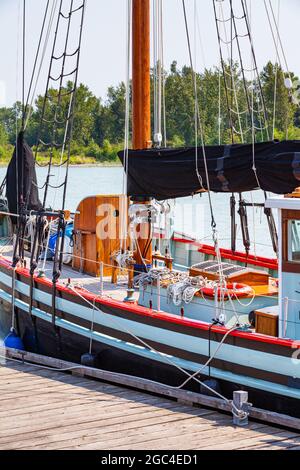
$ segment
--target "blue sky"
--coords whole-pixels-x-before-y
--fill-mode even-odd
[[[89,86],[96,95],[104,97],[108,86],[118,84],[125,76],[126,63],[125,44],[126,12],[126,0],[88,0],[88,5],[85,25],[80,73],[80,80]],[[18,30],[20,30],[18,22],[18,11],[20,0],[0,0],[0,105],[11,105],[20,95],[20,79],[18,88],[16,84]],[[188,64],[188,54],[184,28],[181,0],[164,0],[164,32],[165,66],[169,66],[172,60],[177,60],[179,65]],[[300,16],[300,0],[280,0],[280,28],[290,69],[300,76],[299,32]],[[218,63],[219,58],[212,4],[212,0],[196,0],[199,18],[199,23],[205,58],[200,53],[201,49],[198,44],[197,63],[197,69],[202,69],[204,65],[210,67]],[[252,4],[252,24],[258,63],[260,67],[270,58],[275,60],[275,51],[262,0],[248,0],[248,5]],[[31,71],[46,0],[26,0],[27,6],[27,48],[26,73],[27,81]],[[194,0],[186,0],[191,33],[193,36],[194,26],[193,14]],[[38,92],[43,92],[45,84],[45,71],[41,78],[41,82],[38,88]],[[277,11],[278,0],[271,0],[275,10]],[[239,4],[239,0],[233,0]]]

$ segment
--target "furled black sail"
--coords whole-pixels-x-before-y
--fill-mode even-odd
[[[206,146],[205,151],[210,185],[210,189],[215,192],[245,192],[260,188],[266,191],[278,194],[285,194],[291,192],[300,185],[300,141],[275,142],[255,143],[255,148],[250,144],[239,144],[223,146]],[[200,178],[197,177],[196,168],[195,148],[170,148],[166,149],[130,150],[128,162],[128,196],[148,196],[161,200],[188,196],[207,188],[207,181],[202,147],[198,149],[198,170]],[[123,161],[123,152],[119,152],[119,158]],[[202,187],[198,179],[202,180]]]
[[[32,151],[30,147],[24,139],[24,135],[21,131],[18,136],[16,145],[14,150],[13,155],[8,167],[6,179],[6,195],[8,203],[9,212],[13,214],[17,214],[22,204],[27,210],[42,210],[42,205],[39,199],[34,159]],[[13,223],[17,222],[14,218]]]

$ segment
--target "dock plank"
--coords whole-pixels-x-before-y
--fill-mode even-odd
[[[168,449],[172,450],[217,449],[248,449],[292,450],[300,447],[300,433],[287,431],[259,422],[250,422],[247,428],[238,428],[233,426],[231,416],[209,409],[181,404],[175,401],[127,388],[51,370],[8,362],[0,365],[0,390],[1,394],[0,409],[0,450],[74,449],[149,450]]]

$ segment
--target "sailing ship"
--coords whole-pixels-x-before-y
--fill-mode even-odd
[[[27,350],[91,366],[134,375],[165,383],[178,388],[183,387],[229,399],[235,389],[248,390],[251,402],[258,406],[300,417],[300,320],[299,316],[300,248],[299,158],[300,141],[256,141],[253,103],[249,102],[253,142],[214,146],[196,145],[192,148],[163,148],[160,128],[155,130],[154,145],[151,140],[150,89],[150,0],[129,0],[128,47],[132,44],[132,150],[129,150],[129,103],[127,99],[125,149],[120,155],[124,168],[124,193],[119,195],[95,195],[80,202],[74,215],[63,206],[58,210],[48,206],[48,189],[62,190],[65,201],[83,21],[86,2],[61,0],[57,15],[56,29],[45,96],[44,111],[50,105],[49,85],[54,79],[59,82],[58,101],[50,124],[43,114],[40,125],[50,125],[52,131],[51,142],[37,142],[49,151],[43,202],[39,198],[39,190],[34,167],[34,155],[26,143],[26,124],[21,130],[6,180],[8,208],[2,220],[10,216],[14,232],[14,241],[2,248],[0,260],[0,296],[2,304],[1,317],[13,328],[6,340],[6,346],[14,347],[16,334]],[[266,199],[264,205],[278,258],[270,259],[252,255],[248,249],[243,253],[236,251],[234,235],[232,250],[220,248],[211,195],[212,191],[232,194],[258,189],[278,195]],[[166,232],[153,227],[158,214],[169,217],[167,200],[203,193],[209,198],[213,246],[203,244],[187,235],[174,233],[171,244]],[[67,22],[67,31],[75,15],[79,16],[79,42],[74,51],[68,51],[67,44],[61,55],[56,49],[61,22]],[[64,122],[65,132],[59,134],[60,118],[59,110],[63,79],[69,75],[66,65],[69,56],[75,58],[72,83],[68,92],[69,104]],[[52,184],[53,152],[57,148],[61,149],[60,173],[65,176],[62,182]],[[251,40],[247,2],[242,0],[243,18]],[[53,64],[61,60],[60,77],[53,76]],[[278,236],[275,232],[272,210],[278,211]],[[240,197],[240,212],[245,223],[245,205]],[[198,110],[195,105],[196,131],[200,128]],[[236,22],[231,1],[230,3],[232,27]],[[261,95],[262,91],[257,80],[254,92]],[[50,241],[53,236],[55,240],[49,260]],[[224,66],[224,85],[228,73]],[[63,143],[57,141],[59,135],[63,135]],[[67,236],[70,225],[73,237]],[[156,9],[159,22],[161,9]],[[72,253],[68,252],[72,239]]]

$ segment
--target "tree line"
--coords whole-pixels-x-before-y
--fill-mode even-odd
[[[246,112],[249,107],[249,98],[245,90],[253,97],[258,95],[258,82],[246,83],[237,65],[232,67],[233,74],[228,65],[224,64],[225,75],[231,73],[231,80],[234,84],[235,92],[226,89],[223,72],[216,67],[194,75],[190,67],[186,66],[179,68],[175,60],[168,71],[164,72],[164,83],[166,135],[168,146],[191,146],[195,144],[195,80],[197,91],[197,99],[204,141],[206,145],[237,142],[250,142],[253,137],[251,130],[253,118],[257,127],[261,126],[261,105],[252,98],[253,116]],[[82,84],[78,86],[74,111],[74,123],[71,148],[71,155],[84,159],[89,158],[93,161],[116,161],[118,151],[122,148],[124,140],[126,85],[122,82],[117,86],[108,88],[105,100],[96,97],[86,85]],[[268,62],[259,76],[264,98],[264,108],[268,121],[268,128],[263,130],[259,139],[264,140],[273,136],[277,139],[300,139],[300,110],[298,100],[298,78],[291,74],[294,87],[291,91],[286,85],[286,75],[278,65]],[[50,142],[53,129],[51,123],[55,110],[55,104],[58,91],[52,88],[47,93],[52,98],[47,104],[45,111],[45,123],[41,126],[44,96],[37,96],[26,131],[26,137],[29,144],[34,147],[39,137],[44,142]],[[0,108],[0,162],[9,159],[16,137],[16,124],[20,125],[22,114],[22,104],[18,102],[9,108]],[[68,93],[74,85],[70,82],[65,87],[60,110],[57,117],[58,122],[64,123],[68,105]],[[63,123],[57,130],[57,140],[62,141],[64,130]],[[47,149],[40,146],[41,158],[47,158]],[[234,128],[234,139],[230,129]],[[153,73],[151,83],[153,91]],[[152,111],[154,105],[152,98]]]

